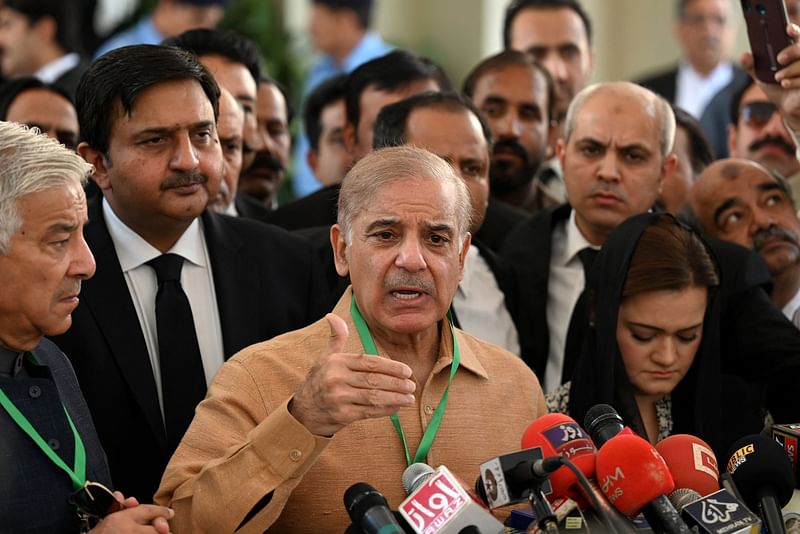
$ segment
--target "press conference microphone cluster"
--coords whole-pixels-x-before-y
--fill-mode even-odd
[[[596,469],[598,480],[604,493],[618,510],[631,517],[642,512],[654,532],[672,534],[689,534],[691,530],[666,496],[675,488],[672,476],[664,461],[652,445],[640,437],[625,429],[621,418],[613,407],[602,403],[591,408],[586,414],[584,425],[598,448]]]
[[[656,449],[664,459],[672,474],[677,488],[670,495],[670,500],[684,519],[693,529],[701,534],[757,534],[760,530],[761,522],[738,497],[738,492],[720,488],[720,474],[717,460],[709,445],[695,436],[679,434],[667,437],[656,445]]]

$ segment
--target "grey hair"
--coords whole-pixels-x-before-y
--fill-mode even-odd
[[[12,237],[23,224],[17,208],[17,201],[26,195],[57,187],[83,187],[94,167],[79,156],[54,140],[26,126],[11,122],[0,121],[0,255],[9,255]]]
[[[581,90],[573,99],[568,108],[565,120],[564,138],[567,143],[575,127],[575,122],[579,113],[585,104],[594,94],[604,90],[610,90],[618,93],[626,92],[638,100],[638,102],[646,111],[654,114],[658,122],[659,128],[659,145],[661,156],[665,157],[671,153],[674,142],[676,127],[676,120],[670,104],[662,97],[645,88],[630,82],[605,82],[590,85]]]
[[[369,206],[374,196],[383,187],[392,183],[405,180],[432,181],[451,184],[455,190],[454,211],[458,233],[462,244],[470,227],[472,213],[469,193],[466,185],[456,174],[452,166],[447,162],[429,151],[409,145],[402,146],[385,148],[371,152],[353,166],[343,180],[339,196],[337,221],[348,246],[352,241],[352,228],[353,222],[360,212]]]

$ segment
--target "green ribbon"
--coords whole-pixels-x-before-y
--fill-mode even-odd
[[[455,330],[451,316],[448,311],[448,319],[453,341],[453,357],[450,376],[448,384],[425,432],[412,462],[408,448],[406,438],[397,414],[392,414],[390,418],[401,440],[404,449],[407,465],[425,461],[428,453],[437,434],[443,418],[448,398],[449,388],[453,381],[460,362],[460,353],[455,334]],[[371,355],[378,356],[378,352],[370,331],[357,306],[355,295],[353,295],[351,302],[351,313],[361,342],[366,353]]]
[[[0,387],[0,404],[21,429],[26,433],[55,465],[64,471],[70,476],[73,486],[76,491],[83,487],[86,481],[86,452],[82,441],[66,408],[62,406],[75,439],[75,455],[73,468],[68,467],[64,462],[45,441],[25,416],[24,416]],[[38,363],[31,353],[26,353],[23,357],[28,356],[34,363]]]

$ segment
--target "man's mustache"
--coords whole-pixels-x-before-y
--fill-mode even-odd
[[[257,152],[252,164],[249,168],[249,170],[261,169],[265,169],[276,172],[280,172],[284,170],[283,164],[268,152],[262,152]]]
[[[500,138],[493,144],[493,155],[502,152],[511,152],[527,163],[528,160],[528,154],[519,142],[512,138]]]
[[[800,243],[797,236],[788,230],[779,227],[775,225],[770,225],[768,228],[757,231],[753,237],[753,246],[755,251],[759,252],[765,245],[770,237],[776,237],[800,247]]]
[[[388,291],[393,291],[401,288],[406,289],[415,289],[422,293],[433,295],[436,289],[434,283],[430,280],[404,271],[400,271],[387,277],[384,281],[384,288]]]
[[[198,184],[205,184],[208,180],[207,176],[197,170],[192,170],[190,171],[181,171],[172,173],[165,181],[161,183],[160,187],[161,191],[173,188]]]
[[[749,151],[754,151],[768,145],[775,145],[784,150],[788,155],[793,156],[795,155],[796,147],[781,136],[766,136],[753,142],[749,147]]]

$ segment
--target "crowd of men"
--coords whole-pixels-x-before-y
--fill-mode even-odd
[[[0,481],[0,514],[10,531],[189,532],[338,531],[349,523],[340,496],[351,483],[369,479],[395,505],[402,501],[401,473],[413,459],[446,465],[465,480],[473,480],[482,460],[516,449],[525,426],[546,412],[544,395],[571,378],[590,320],[586,291],[594,251],[628,217],[654,209],[675,213],[704,233],[721,269],[723,368],[751,383],[776,421],[797,422],[800,411],[791,386],[800,368],[800,164],[800,43],[783,50],[774,85],[752,80],[752,55],[738,64],[726,56],[732,16],[729,0],[676,0],[676,31],[686,58],[675,68],[640,82],[606,81],[589,86],[594,58],[591,21],[578,0],[513,0],[506,9],[502,52],[479,59],[459,90],[438,64],[409,50],[393,49],[369,29],[371,0],[313,0],[313,37],[321,52],[300,102],[291,102],[280,83],[267,74],[259,47],[234,31],[214,29],[227,3],[222,0],[158,0],[154,13],[89,54],[82,54],[78,13],[58,0],[0,0],[0,153],[0,340]],[[292,157],[291,121],[297,109],[302,120],[301,161],[316,191],[279,207],[276,196]],[[800,27],[786,30],[798,42]],[[792,15],[800,2],[786,2]]]

